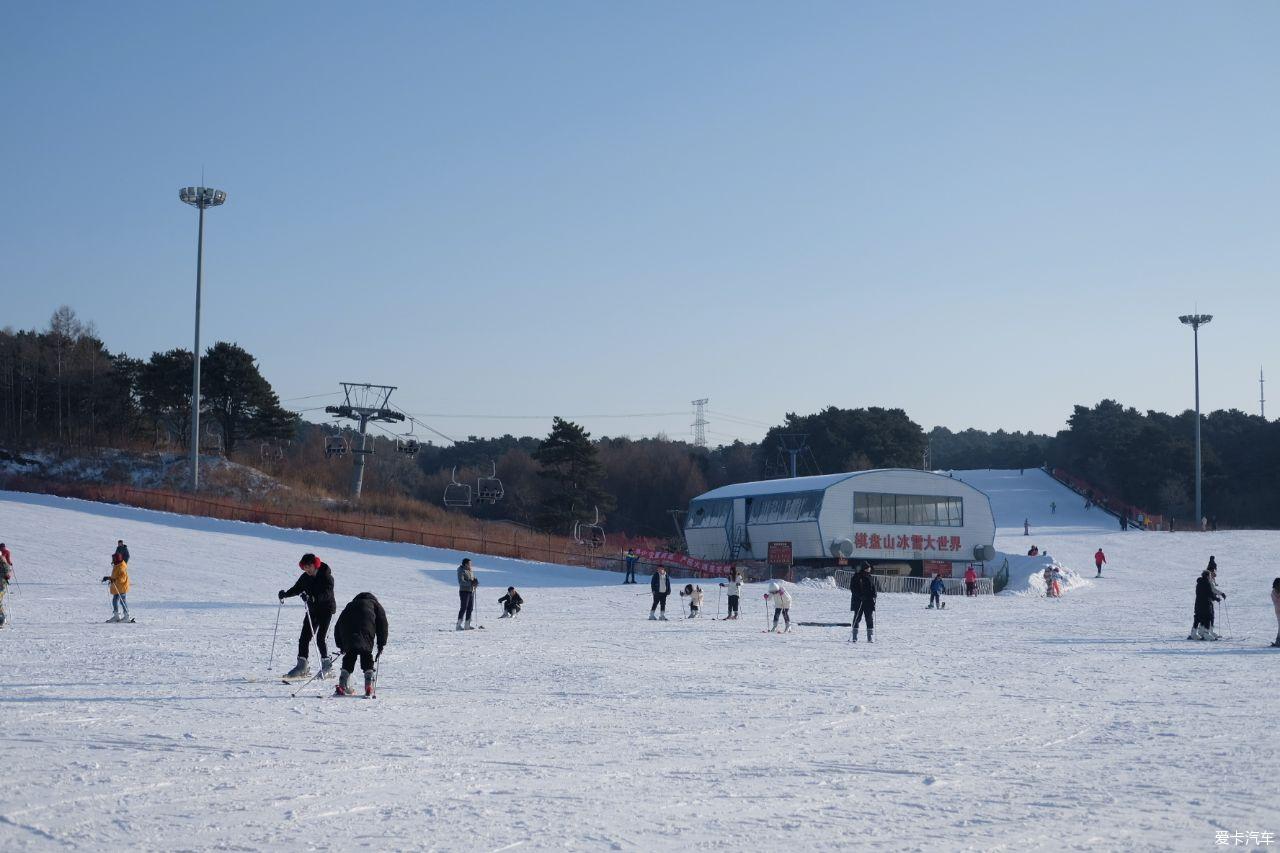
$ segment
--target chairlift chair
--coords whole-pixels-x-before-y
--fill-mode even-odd
[[[472,503],[472,489],[469,484],[456,481],[456,466],[453,466],[450,484],[445,487],[443,502],[446,507],[470,507]]]
[[[411,457],[415,456],[420,448],[420,443],[414,435],[413,428],[413,423],[411,419],[409,431],[396,439],[396,451]]]
[[[496,474],[496,462],[491,462],[491,476],[482,476],[477,478],[476,495],[477,501],[486,503],[494,504],[504,496],[504,486]]]
[[[595,507],[595,520],[591,523],[579,521],[575,522],[573,530],[573,537],[576,544],[595,549],[603,549],[606,541],[605,531],[600,522],[598,507]]]
[[[202,452],[222,454],[224,447],[221,433],[215,432],[210,429],[206,429],[200,441],[200,448]]]
[[[349,443],[345,437],[340,435],[326,437],[325,451],[325,457],[330,458],[337,456],[345,456],[348,452],[350,448]]]

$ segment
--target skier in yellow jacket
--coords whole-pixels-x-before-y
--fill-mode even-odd
[[[102,582],[110,584],[109,589],[112,595],[113,616],[107,620],[108,623],[123,622],[132,623],[136,621],[129,614],[126,597],[130,586],[127,563],[119,553],[114,553],[112,557],[112,571],[110,575],[102,577]]]

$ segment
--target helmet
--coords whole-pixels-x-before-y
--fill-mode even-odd
[[[768,587],[768,591],[771,593],[775,593],[780,591],[781,587],[779,583],[775,582],[771,582]]]

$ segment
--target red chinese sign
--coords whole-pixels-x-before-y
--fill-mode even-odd
[[[952,566],[954,565],[951,561],[939,560],[923,560],[923,573],[926,578],[931,577],[935,574],[946,579],[952,577]]]
[[[767,560],[770,565],[777,566],[790,566],[793,561],[793,555],[792,544],[789,540],[784,542],[768,542]]]
[[[939,552],[960,552],[962,539],[958,536],[939,536],[916,534],[871,533],[859,532],[854,534],[854,545],[856,549],[869,550],[916,552],[934,551]]]
[[[728,575],[731,564],[722,562],[695,559],[687,555],[674,552],[639,548],[635,549],[635,553],[644,561],[659,563],[681,567],[708,577],[719,577]]]

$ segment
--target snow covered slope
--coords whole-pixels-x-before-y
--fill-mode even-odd
[[[1116,517],[1097,508],[1086,510],[1081,497],[1039,469],[1007,470],[994,469],[956,470],[953,475],[989,495],[998,531],[1022,534],[1024,520],[1029,520],[1032,537],[1044,531],[1065,532],[1119,532],[1119,523]],[[1050,507],[1056,503],[1056,512]]]
[[[785,636],[766,635],[760,589],[746,593],[741,621],[647,621],[647,588],[620,585],[616,574],[477,557],[484,631],[453,633],[457,553],[0,492],[0,538],[13,549],[22,588],[11,598],[12,623],[1,630],[0,711],[6,784],[0,788],[0,850],[107,849],[626,849],[1044,849],[1209,850],[1216,831],[1280,831],[1275,789],[1280,763],[1274,732],[1277,654],[1265,647],[1276,629],[1266,596],[1280,535],[1268,532],[1124,535],[1106,530],[1046,530],[1037,543],[1079,569],[1101,543],[1109,554],[1108,576],[1054,601],[1030,595],[949,600],[944,611],[926,611],[923,596],[881,596],[875,645],[848,643],[847,628],[798,627]],[[267,667],[278,589],[292,583],[301,551],[315,550],[334,567],[340,603],[367,588],[384,600],[392,628],[378,700],[295,698],[273,677],[291,663],[301,608],[284,606],[274,670]],[[1229,598],[1229,642],[1189,643],[1192,580],[1211,550],[1218,557]],[[131,545],[135,625],[108,625],[109,597],[99,581],[117,537]],[[847,619],[847,596],[836,590],[797,586],[793,616],[806,622]],[[498,621],[496,599],[508,583],[518,585],[529,603],[519,619]],[[1016,552],[1025,542],[1020,530],[1001,532],[996,546]]]

